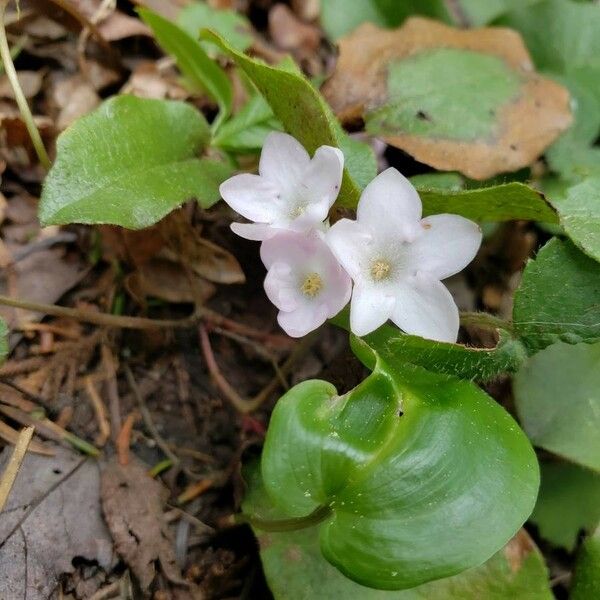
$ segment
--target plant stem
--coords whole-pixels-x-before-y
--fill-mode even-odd
[[[269,532],[282,532],[299,530],[311,527],[323,521],[331,515],[333,510],[328,506],[320,506],[308,515],[301,517],[285,519],[277,519],[275,520],[265,519],[252,515],[243,515],[245,514],[236,515],[236,521],[241,523],[245,522],[256,528]]]
[[[482,312],[460,312],[460,321],[461,325],[475,325],[483,328],[496,330],[497,329],[506,330],[504,331],[512,332],[512,324],[496,316]]]
[[[5,71],[13,90],[18,107],[29,134],[39,160],[43,167],[48,170],[51,164],[39,132],[36,126],[31,112],[24,94],[21,88],[13,62],[9,46],[4,23],[5,11],[8,0],[0,0],[0,54]]]

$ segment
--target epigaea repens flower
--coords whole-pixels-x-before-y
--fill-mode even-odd
[[[235,175],[220,185],[221,196],[230,207],[253,223],[233,223],[230,228],[243,238],[254,240],[264,240],[273,235],[279,230],[308,231],[316,227],[321,228],[339,192],[344,164],[343,154],[339,149],[324,145],[317,149],[312,159],[302,145],[293,136],[273,131],[266,139],[260,156],[259,175],[246,173]]]
[[[261,244],[261,257],[268,270],[264,284],[267,295],[273,304],[279,309],[278,322],[288,335],[295,337],[301,337],[320,326],[328,319],[336,315],[349,301],[351,292],[351,280],[339,263],[324,240],[322,232],[316,231],[305,233],[287,231],[276,234]]]
[[[359,201],[356,220],[343,219],[334,224],[327,233],[327,240],[336,257],[354,281],[350,313],[350,324],[352,332],[359,336],[368,334],[390,319],[405,332],[440,341],[453,342],[457,340],[459,325],[458,309],[450,293],[441,281],[463,269],[474,257],[481,243],[482,234],[477,224],[458,215],[442,214],[422,218],[422,205],[418,193],[408,180],[392,167],[376,177],[364,190]]]

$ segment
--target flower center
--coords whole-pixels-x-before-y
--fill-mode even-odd
[[[371,275],[374,281],[380,281],[388,278],[391,270],[391,266],[389,262],[385,260],[379,259],[374,261],[371,267]]]
[[[307,208],[307,204],[299,204],[290,212],[290,216],[292,220],[296,218],[301,216],[305,212]]]
[[[303,294],[312,298],[316,296],[321,290],[323,286],[323,281],[321,277],[318,273],[312,273],[307,275],[302,284],[300,288]]]

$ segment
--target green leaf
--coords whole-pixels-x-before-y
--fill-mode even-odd
[[[539,251],[535,260],[528,262],[523,274],[522,282],[515,294],[513,316],[514,330],[531,353],[558,341],[563,341],[571,344],[600,341],[600,265],[580,251],[568,241],[561,241],[555,238],[551,240]]]
[[[571,345],[559,342],[544,349],[529,359],[514,378],[514,392],[517,411],[523,427],[534,444],[584,466],[600,472],[600,372],[600,344],[583,344]]]
[[[340,125],[339,130],[339,147],[344,154],[346,168],[359,188],[364,188],[377,175],[377,161],[372,147],[366,143],[346,135]]]
[[[0,318],[0,365],[3,363],[8,355],[9,349],[8,339],[9,331],[6,322]]]
[[[416,175],[409,178],[412,184],[419,190],[423,192],[457,192],[463,190],[465,182],[464,178],[460,174],[452,172],[435,172]]]
[[[462,22],[474,27],[485,25],[489,23],[504,13],[517,7],[531,5],[541,0],[457,0],[456,4],[457,8],[454,13],[458,24]]]
[[[566,232],[573,241],[577,245],[587,254],[596,260],[600,262],[600,176],[588,179],[580,184],[568,189],[565,197],[553,203],[560,217],[560,221]]]
[[[252,45],[253,39],[251,26],[246,17],[232,10],[222,10],[213,8],[205,2],[194,2],[183,7],[177,17],[177,24],[194,38],[197,38],[201,29],[206,28],[211,29],[227,40],[230,45],[237,50],[243,52]],[[214,47],[209,44],[205,44],[208,52],[214,51]]]
[[[170,21],[147,9],[141,8],[137,10],[143,20],[152,30],[158,42],[166,52],[173,55],[179,68],[189,81],[207,92],[217,103],[219,107],[219,113],[213,125],[214,130],[224,121],[231,111],[233,96],[232,86],[226,74],[217,63],[210,58],[196,39]]]
[[[210,138],[209,127],[202,115],[190,106],[181,102],[144,99],[131,96],[117,96],[106,101],[95,111],[80,119],[59,136],[57,143],[57,157],[44,183],[38,216],[43,224],[85,223],[90,224],[108,223],[136,229],[152,225],[185,201],[195,197],[205,207],[209,207],[219,199],[218,185],[231,174],[230,166],[200,157]]]
[[[517,182],[499,185],[462,191],[448,191],[432,188],[419,187],[418,191],[423,203],[424,214],[455,213],[477,221],[501,221],[521,219],[555,223],[559,221],[555,211],[540,193],[528,186]]]
[[[272,415],[262,458],[262,472],[266,488],[272,500],[286,515],[298,517],[308,514],[323,505],[331,511],[319,527],[320,545],[323,555],[345,575],[362,584],[383,589],[404,589],[457,573],[481,563],[500,549],[516,533],[533,508],[538,485],[538,470],[535,454],[522,431],[505,411],[475,385],[407,365],[388,365],[365,345],[359,354],[376,362],[374,373],[348,394],[339,397],[331,383],[313,380],[298,384],[281,398]]]
[[[249,78],[254,83],[271,107],[276,117],[283,125],[286,131],[300,141],[309,153],[313,154],[320,145],[340,147],[343,141],[338,123],[330,108],[317,90],[301,74],[284,69],[271,66],[240,53],[214,32],[205,30],[203,37],[217,45],[234,60],[237,65]],[[345,167],[338,201],[341,205],[353,207],[357,205],[361,189]]]
[[[530,519],[537,527],[540,535],[554,545],[572,551],[575,547],[579,536],[582,531],[592,532],[600,522],[600,476],[592,471],[567,463],[542,462],[540,466],[541,470],[541,482],[537,503]]]
[[[348,10],[348,0],[321,0],[321,23],[325,31],[331,39],[336,40],[354,29],[364,22],[370,22],[383,27],[393,28],[401,24],[404,19],[413,14],[418,14],[448,21],[449,16],[443,0],[404,0],[400,3],[396,0],[352,0],[352,10]]]
[[[318,531],[315,527],[298,531],[270,533],[255,529],[260,545],[262,563],[269,586],[276,600],[337,600],[344,598],[363,600],[473,600],[505,600],[509,597],[532,600],[551,600],[547,573],[542,556],[523,530],[486,563],[455,576],[426,584],[409,590],[395,591],[384,591],[367,588],[345,577],[323,558],[319,545]],[[270,502],[265,491],[257,462],[244,467],[244,475],[248,488],[242,509],[249,514],[262,514],[274,519],[284,516]]]
[[[577,562],[575,568],[570,597],[571,600],[587,600],[600,597],[600,528],[593,535],[586,539],[578,555]]]

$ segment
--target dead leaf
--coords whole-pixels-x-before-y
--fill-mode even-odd
[[[508,543],[503,550],[510,568],[513,573],[517,573],[521,568],[523,562],[536,548],[535,544],[525,529],[521,529],[517,533]]]
[[[175,303],[197,303],[202,304],[215,293],[216,288],[205,279],[194,274],[189,274],[195,279],[190,282],[190,277],[182,265],[163,258],[155,258],[146,262],[125,279],[125,286],[127,290],[140,304],[144,304],[147,297],[153,297]]]
[[[32,98],[38,94],[42,86],[43,76],[41,72],[37,71],[24,71],[26,70],[17,72],[17,77],[22,90],[26,98]],[[13,99],[15,98],[13,89],[6,75],[2,75],[0,78],[0,97]]]
[[[147,8],[159,14],[165,18],[175,22],[180,9],[188,4],[193,0],[133,0],[133,4]]]
[[[569,126],[572,119],[567,90],[553,81],[537,74],[523,41],[517,32],[504,28],[455,29],[439,22],[419,17],[411,17],[397,30],[388,30],[366,23],[339,41],[340,55],[333,76],[324,84],[323,93],[344,123],[365,119],[368,131],[407,152],[418,160],[441,170],[457,170],[474,179],[486,179],[500,172],[513,171],[532,163],[557,136]],[[483,116],[487,129],[466,135],[461,101],[452,104],[459,110],[448,111],[449,94],[439,81],[431,88],[431,79],[421,75],[422,90],[407,84],[390,86],[395,68],[414,65],[416,60],[424,61],[443,52],[445,57],[453,52],[464,60],[488,61],[501,74],[491,83],[506,86],[506,98],[502,98]],[[450,80],[445,84],[474,99],[474,107],[480,102],[482,89],[474,89],[478,82],[472,80],[472,71],[466,66],[460,73],[463,81]],[[434,116],[419,107],[420,98],[431,99],[431,95],[439,93],[447,102],[438,102]],[[412,81],[425,70],[412,67]],[[486,74],[485,67],[480,67],[482,76]],[[438,62],[438,72],[444,73]]]
[[[81,75],[78,74],[58,82],[57,82],[54,88],[52,96],[54,101],[59,109],[56,125],[57,129],[62,131],[77,119],[92,111],[99,105],[101,101],[93,85]]]
[[[138,18],[131,17],[119,11],[116,11],[111,14],[98,25],[99,31],[107,41],[116,41],[135,36],[152,36],[150,29]]]
[[[136,66],[129,79],[121,90],[121,94],[131,94],[141,97],[155,99],[169,99],[184,100],[190,97],[190,92],[180,85],[174,71],[170,70],[162,69],[155,62],[143,61],[136,65]]]
[[[0,599],[46,600],[53,594],[62,575],[74,572],[73,561],[76,557],[89,561],[96,561],[101,568],[109,572],[114,562],[113,544],[101,514],[99,494],[100,476],[98,465],[95,461],[82,458],[71,451],[57,447],[53,458],[27,454],[23,462],[4,511],[0,513],[0,563],[2,570],[0,581]],[[6,448],[0,456],[0,472],[11,451]]]
[[[273,6],[269,13],[269,32],[275,43],[281,49],[290,51],[301,50],[303,54],[307,55],[315,51],[320,44],[321,36],[319,29],[315,26],[304,23],[300,20],[288,6],[278,3]]]
[[[101,481],[101,499],[104,516],[113,537],[117,551],[139,580],[142,590],[147,590],[156,576],[156,562],[160,563],[163,572],[170,581],[185,585],[177,566],[173,543],[169,530],[164,519],[164,506],[169,496],[168,490],[159,482],[148,475],[146,466],[136,459],[131,461],[124,467],[114,460],[103,471]]]

